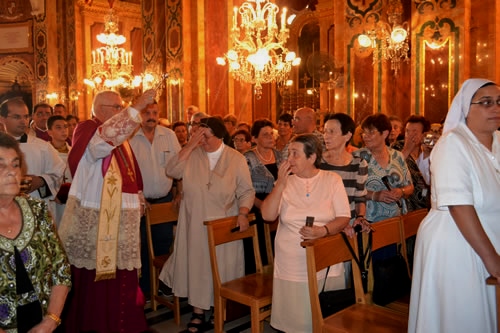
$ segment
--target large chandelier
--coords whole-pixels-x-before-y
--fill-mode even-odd
[[[408,22],[402,22],[403,8],[400,0],[389,0],[387,7],[387,18],[388,22],[380,21],[375,24],[373,28],[358,36],[358,41],[361,47],[372,47],[374,51],[373,55],[374,63],[378,60],[391,61],[391,68],[394,72],[396,76],[401,66],[401,61],[408,61],[409,43],[408,45],[409,27]],[[377,42],[380,42],[380,53],[377,57],[378,52],[374,52],[377,48]]]
[[[84,83],[97,91],[106,90],[132,89],[140,86],[142,82],[141,76],[134,76],[132,73],[133,69],[132,60],[132,53],[119,46],[123,44],[126,40],[125,36],[117,34],[118,28],[118,19],[111,8],[109,14],[105,16],[105,31],[97,36],[97,40],[104,45],[92,51],[92,55],[91,74],[90,78],[84,79]]]
[[[235,7],[230,37],[233,47],[222,57],[217,57],[217,63],[224,66],[229,62],[229,71],[236,80],[254,84],[254,92],[257,99],[262,97],[262,84],[272,82],[284,84],[292,67],[300,64],[300,60],[294,52],[289,52],[285,45],[289,37],[289,30],[286,26],[287,22],[286,7],[281,11],[281,23],[279,31],[276,19],[279,7],[268,0],[250,0],[243,3],[239,8]],[[240,22],[238,25],[238,12],[240,17]]]

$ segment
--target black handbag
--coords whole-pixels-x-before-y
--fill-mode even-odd
[[[351,288],[337,290],[325,291],[325,287],[328,274],[330,267],[330,265],[327,269],[322,289],[319,295],[319,300],[322,314],[323,318],[327,317],[335,313],[352,305],[356,303],[354,290],[351,286]]]
[[[399,299],[410,293],[411,285],[411,280],[409,276],[405,260],[398,249],[398,254],[395,256],[379,260],[373,262],[373,270],[374,282],[372,298],[374,303],[383,306]]]
[[[37,298],[28,303],[16,306],[17,324],[17,333],[27,333],[35,326],[39,324],[43,319],[42,308],[40,301]],[[25,294],[31,294],[34,292],[34,288],[24,264],[18,249],[14,246],[14,258],[16,266],[16,294],[20,297]]]

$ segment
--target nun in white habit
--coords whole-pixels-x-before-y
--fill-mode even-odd
[[[495,288],[484,283],[490,274],[500,280],[500,205],[498,198],[500,194],[500,132],[496,131],[500,124],[500,87],[493,82],[483,79],[468,79],[463,85],[453,101],[445,122],[443,134],[431,154],[431,194],[432,208],[418,230],[415,252],[408,332],[440,333],[445,332],[492,332],[496,332]]]

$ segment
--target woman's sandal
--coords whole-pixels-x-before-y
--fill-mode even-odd
[[[201,314],[193,312],[190,321],[187,325],[187,332],[200,333],[206,332],[205,331],[205,316],[203,313]]]
[[[214,315],[212,314],[209,318],[209,319],[206,323],[205,325],[206,329],[206,330],[210,330],[214,328]]]

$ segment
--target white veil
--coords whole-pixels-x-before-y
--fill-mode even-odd
[[[472,98],[479,88],[483,86],[488,83],[493,83],[492,81],[485,79],[481,79],[475,78],[466,80],[454,98],[447,115],[443,128],[443,135],[451,130],[461,123],[464,123],[469,111]]]

